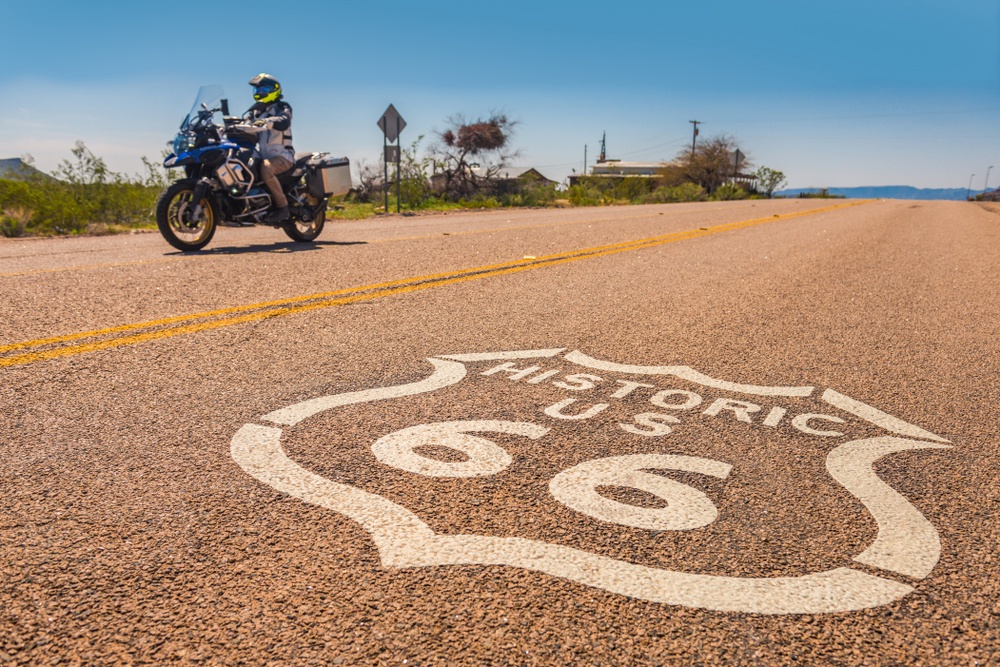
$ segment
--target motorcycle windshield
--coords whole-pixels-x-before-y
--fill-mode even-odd
[[[199,90],[194,103],[190,111],[181,124],[181,130],[185,130],[197,124],[199,119],[203,118],[212,122],[216,122],[215,116],[221,100],[225,96],[221,85],[214,84],[210,85],[202,86]],[[212,111],[216,110],[211,116],[203,116],[202,112]]]

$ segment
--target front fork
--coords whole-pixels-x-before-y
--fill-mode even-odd
[[[191,211],[191,219],[196,221],[200,219],[203,209],[200,203],[204,198],[206,193],[210,190],[211,184],[207,179],[200,179],[194,188],[192,198],[194,205]]]

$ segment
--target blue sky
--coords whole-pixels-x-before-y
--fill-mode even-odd
[[[0,158],[32,153],[38,167],[51,171],[80,139],[118,171],[139,171],[141,155],[158,156],[203,83],[222,83],[235,110],[250,104],[249,78],[262,70],[278,76],[295,110],[296,149],[323,150],[373,162],[381,150],[381,135],[375,123],[390,101],[407,121],[404,145],[425,134],[425,146],[456,112],[472,118],[500,109],[520,121],[515,140],[522,162],[557,180],[583,167],[585,144],[592,164],[602,132],[608,132],[608,157],[635,160],[669,159],[691,142],[691,118],[703,121],[702,138],[724,133],[738,138],[755,162],[785,171],[791,188],[905,184],[920,187],[965,187],[974,172],[973,188],[981,188],[989,165],[993,188],[1000,184],[1000,4],[993,0],[837,1],[686,2],[633,0],[629,3],[545,2],[338,2],[146,3],[111,1],[97,3],[0,0],[6,60],[0,79],[7,98],[0,109]]]

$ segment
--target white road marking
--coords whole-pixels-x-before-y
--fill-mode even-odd
[[[880,479],[872,469],[872,464],[883,456],[902,451],[922,449],[949,449],[949,445],[886,436],[852,441],[842,444],[827,455],[826,466],[831,476],[859,500],[872,515],[878,524],[878,533],[875,541],[861,554],[853,558],[857,562],[920,579],[926,577],[938,562],[940,555],[940,542],[937,532],[931,523],[905,498]]]
[[[609,404],[601,403],[593,405],[585,411],[580,413],[570,415],[563,413],[563,410],[577,401],[577,399],[568,398],[563,400],[544,409],[544,414],[551,417],[563,420],[585,420],[593,417],[597,414],[611,406]]]
[[[815,387],[774,387],[740,384],[716,379],[700,373],[686,366],[645,366],[622,364],[594,359],[579,351],[571,351],[564,356],[566,360],[592,369],[629,374],[656,375],[672,375],[701,385],[732,392],[756,395],[807,397],[812,395]]]
[[[698,406],[703,402],[703,398],[699,395],[693,392],[682,390],[667,389],[658,393],[649,398],[649,402],[654,405],[659,407],[676,410],[685,410],[692,409]],[[676,396],[681,396],[686,397],[685,401],[681,403],[667,403],[666,398]]]
[[[727,477],[732,467],[728,464],[697,457],[660,454],[640,454],[603,458],[582,463],[556,475],[549,484],[550,493],[563,504],[579,512],[602,521],[651,530],[688,530],[703,527],[713,522],[718,516],[717,508],[702,491],[676,481],[645,471],[650,469],[675,470],[711,475],[723,479]],[[601,486],[611,486],[635,488],[657,496],[668,503],[664,508],[646,508],[618,502],[600,495],[596,489]]]
[[[303,501],[333,510],[359,523],[371,535],[385,567],[416,567],[450,565],[504,565],[541,572],[614,593],[655,602],[720,611],[769,614],[837,613],[881,606],[910,594],[913,587],[843,567],[799,577],[743,578],[685,573],[633,564],[568,547],[519,538],[503,538],[469,535],[439,536],[410,511],[379,496],[317,476],[288,459],[280,445],[281,429],[249,424],[238,430],[231,443],[231,456],[250,476]]]
[[[563,380],[557,381],[553,381],[551,385],[564,389],[574,391],[586,391],[594,388],[596,382],[602,381],[601,377],[587,374],[573,374],[566,376]]]
[[[532,374],[541,369],[539,366],[532,366],[522,369],[516,369],[513,362],[508,362],[483,372],[479,375],[488,376],[502,372],[508,373],[508,379],[512,381],[517,381]]]
[[[379,550],[391,553],[396,549],[405,549],[406,540],[424,540],[433,538],[434,532],[410,511],[384,498],[349,485],[336,483],[306,470],[288,458],[280,446],[281,429],[252,424],[247,424],[238,431],[231,443],[231,456],[251,476],[282,492],[308,503],[331,509],[355,521],[368,531]]]
[[[428,392],[456,384],[466,376],[466,367],[461,363],[431,358],[427,360],[435,367],[434,373],[426,379],[410,384],[321,397],[305,401],[265,415],[261,419],[287,426],[293,425],[320,412],[341,406],[409,396]]]
[[[771,614],[832,613],[875,607],[900,599],[914,590],[907,585],[844,567],[798,577],[748,578],[693,574],[644,566],[537,540],[470,535],[438,535],[409,510],[375,494],[319,477],[292,462],[281,449],[279,428],[248,424],[235,435],[230,446],[233,458],[248,474],[280,491],[347,516],[370,533],[385,567],[416,567],[456,564],[504,565],[542,572],[619,594],[652,601],[713,610]],[[700,491],[644,471],[686,459],[699,462],[697,472],[724,477],[730,464],[676,455],[639,454],[582,463],[556,476],[553,492],[595,518],[645,527],[680,529],[706,525],[716,518],[718,509]],[[937,531],[906,499],[877,477],[871,465],[881,457],[904,450],[949,448],[942,444],[892,437],[853,440],[836,448],[827,456],[827,471],[869,510],[878,524],[878,536],[855,561],[916,578],[927,577],[941,556]],[[419,445],[443,445],[465,451],[480,475],[509,466],[509,455],[493,442],[463,434],[468,430],[493,430],[540,438],[550,429],[523,422],[471,422],[406,428],[382,439],[387,461],[423,474],[455,476],[455,463],[429,469],[406,458]],[[468,375],[463,362],[554,357],[566,349],[554,349],[462,355],[427,359],[435,367],[431,377],[410,384],[321,397],[269,413],[263,419],[289,426],[325,410],[347,405],[404,397],[433,391],[459,383]],[[712,387],[760,395],[811,396],[813,387],[759,387],[715,380],[683,366],[663,367],[628,366],[599,361],[572,351],[564,358],[587,368],[645,375],[673,375]],[[942,438],[830,389],[823,393],[824,401],[894,433],[945,442]],[[668,510],[646,510],[594,498],[600,485],[632,486],[668,499]],[[633,419],[650,429],[638,435],[666,435],[677,417],[645,412]],[[567,399],[544,410],[558,419],[587,419],[610,406],[600,403],[577,415],[561,414],[575,399]],[[677,409],[692,402],[698,394],[668,390],[657,395],[663,407]],[[776,427],[787,410],[774,406],[763,424]],[[622,395],[648,385],[617,379]],[[817,417],[839,422],[835,416],[799,415],[798,429]],[[687,396],[686,404],[669,404],[664,399],[677,394]],[[593,376],[577,376],[576,382],[588,382]],[[749,413],[751,404],[736,402]],[[656,460],[660,465],[641,465]]]
[[[659,413],[641,413],[633,416],[633,420],[636,424],[619,423],[619,427],[626,432],[645,437],[661,437],[667,435],[672,432],[672,428],[666,424],[680,424],[680,419],[671,415]]]
[[[832,389],[826,389],[822,396],[824,401],[884,429],[907,437],[923,439],[946,443],[949,441],[914,425],[879,410],[862,402],[844,395]]]
[[[492,353],[478,353],[451,355],[437,355],[438,358],[464,362],[472,362],[496,360],[511,360],[541,358],[551,358],[565,351],[566,347],[556,349],[548,349],[532,350],[512,351]]]
[[[511,465],[512,458],[502,447],[487,439],[468,435],[469,432],[495,432],[524,436],[536,440],[549,432],[549,428],[523,422],[493,421],[456,421],[421,425],[400,430],[380,438],[371,448],[378,460],[387,465],[412,473],[435,477],[469,477],[495,475]],[[464,453],[469,459],[462,462],[446,462],[422,456],[413,450],[421,446],[437,446],[449,448]]]
[[[527,381],[527,384],[539,384],[543,382],[547,379],[559,374],[561,371],[557,369],[547,371],[536,376]]]
[[[773,428],[778,426],[778,425],[787,412],[788,409],[778,406],[772,408],[763,422],[763,425],[768,426]]]
[[[725,398],[718,398],[702,413],[711,416],[717,416],[724,410],[731,411],[739,421],[746,423],[753,423],[753,419],[750,415],[751,412],[760,412],[761,406],[741,400]]]

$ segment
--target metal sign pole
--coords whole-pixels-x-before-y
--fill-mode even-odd
[[[384,196],[385,213],[389,211],[388,196],[389,191],[388,172],[388,164],[392,156],[388,155],[389,144],[392,143],[395,150],[397,213],[401,210],[401,146],[399,139],[400,132],[406,127],[406,122],[391,103],[377,123],[383,134],[384,139],[383,146],[384,180],[383,185],[385,189]]]
[[[396,169],[397,201],[397,213],[400,213],[401,199],[401,177],[400,173],[401,159],[401,140],[399,136],[401,130],[400,125],[400,117],[397,115],[396,123],[397,145],[399,149],[397,152]]]
[[[385,158],[387,143],[387,137],[384,133],[384,145],[383,152],[384,174],[383,186],[384,194],[384,209],[387,214],[389,209],[388,204],[388,162]]]

